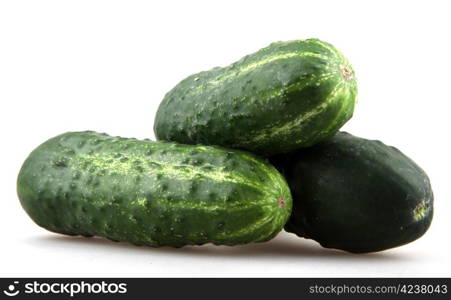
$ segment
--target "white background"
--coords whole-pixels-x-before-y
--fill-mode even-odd
[[[0,276],[358,276],[451,276],[450,195],[451,63],[451,26],[449,1],[205,1],[0,1],[0,118],[2,134],[0,150],[0,228],[1,232]],[[355,255],[323,249],[314,242],[283,233],[271,242],[237,247],[202,246],[179,249],[140,247],[98,239],[73,238],[51,233],[35,225],[23,211],[16,196],[16,178],[22,163],[31,150],[47,139],[64,132],[89,129],[127,137],[153,138],[153,118],[159,102],[167,91],[188,75],[220,65],[226,65],[277,40],[301,39],[316,37],[332,43],[346,55],[354,66],[359,82],[359,100],[353,119],[342,128],[362,137],[380,139],[401,149],[429,173],[435,193],[435,216],[429,232],[418,241],[399,248],[367,255]]]

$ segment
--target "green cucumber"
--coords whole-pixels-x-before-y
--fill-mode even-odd
[[[433,194],[428,176],[416,163],[395,148],[386,145],[379,141],[360,138],[341,131],[331,139],[307,149],[301,149],[286,155],[276,156],[270,159],[285,175],[292,191],[293,199],[293,214],[284,229],[299,236],[316,240],[324,247],[335,248],[357,253],[379,251],[409,243],[422,236],[429,228],[433,215]]]
[[[209,146],[196,146],[113,137],[89,131],[66,133],[50,139],[35,149],[25,161],[18,177],[18,195],[23,208],[38,225],[54,232],[71,235],[99,236],[118,241],[126,241],[139,245],[179,247],[185,245],[209,243],[231,245],[270,240],[282,229],[290,214],[292,203],[290,192],[283,176],[270,164],[252,154]]]
[[[218,145],[249,150],[253,152],[265,155],[287,152],[302,147],[307,147],[334,135],[352,116],[357,93],[357,87],[354,72],[348,60],[334,46],[316,39],[277,42],[226,67],[216,68],[189,76],[166,94],[158,109],[155,119],[154,129],[157,139],[192,144]]]

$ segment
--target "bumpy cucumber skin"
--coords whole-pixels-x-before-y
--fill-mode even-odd
[[[302,147],[307,147],[334,135],[352,116],[357,94],[357,87],[354,72],[348,60],[335,48],[329,44],[316,39],[310,39],[275,43],[226,67],[216,68],[189,76],[167,93],[159,107],[155,118],[154,131],[157,139],[190,144],[223,145],[227,147],[244,149],[264,155],[282,153]]]
[[[18,177],[18,195],[23,208],[38,225],[54,232],[71,235],[99,236],[118,241],[125,241],[139,245],[180,247],[186,245],[209,243],[231,245],[270,240],[283,228],[291,212],[292,201],[289,189],[284,178],[273,166],[251,154],[210,146],[196,146],[113,137],[89,131],[65,133],[49,140],[33,151],[23,164]]]
[[[307,149],[302,149],[289,154],[272,157],[271,161],[286,177],[293,195],[293,212],[284,229],[301,237],[313,239],[325,247],[340,249],[356,253],[380,251],[412,242],[422,236],[430,226],[433,216],[433,194],[428,176],[419,166],[397,149],[386,145],[379,141],[362,139],[341,131],[329,140]]]

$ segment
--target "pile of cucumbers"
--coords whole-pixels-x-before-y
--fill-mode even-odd
[[[338,130],[352,117],[357,95],[357,85],[353,68],[343,54],[330,44],[317,39],[309,39],[274,43],[226,67],[219,67],[192,75],[183,80],[164,96],[155,117],[154,131],[158,141],[116,137],[90,131],[65,133],[50,139],[36,148],[25,161],[18,176],[17,189],[21,205],[35,223],[51,231],[68,235],[99,236],[115,241],[125,241],[138,245],[178,247],[211,243],[218,245],[233,245],[268,241],[284,228],[298,236],[315,240],[325,247],[360,253],[379,251],[411,242],[424,234],[430,225],[433,214],[433,195],[428,177],[418,165],[398,150],[379,141],[363,139]]]

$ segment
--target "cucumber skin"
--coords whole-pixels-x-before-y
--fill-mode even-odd
[[[186,245],[209,243],[231,245],[270,240],[282,229],[290,214],[292,202],[289,189],[282,175],[271,165],[251,154],[216,147],[183,145],[121,138],[87,131],[65,133],[49,140],[35,149],[25,161],[20,171],[17,183],[18,195],[23,208],[38,225],[54,232],[70,235],[99,236],[115,241],[124,241],[139,245],[180,247]],[[283,205],[278,204],[283,198]]]
[[[189,144],[221,145],[226,147],[243,149],[263,155],[283,153],[303,147],[308,147],[332,136],[352,117],[357,95],[357,85],[353,69],[347,59],[335,48],[329,44],[316,39],[303,40],[274,43],[226,67],[216,68],[189,76],[166,94],[159,107],[155,118],[154,131],[157,139]]]
[[[339,249],[355,253],[362,253],[380,251],[409,243],[419,238],[429,229],[433,216],[433,193],[428,176],[418,165],[397,149],[386,145],[379,141],[360,138],[344,132],[339,132],[335,137],[307,149],[301,149],[288,154],[275,156],[269,159],[286,177],[293,195],[293,212],[285,227],[287,231],[302,237],[313,239],[320,243],[323,247]]]

